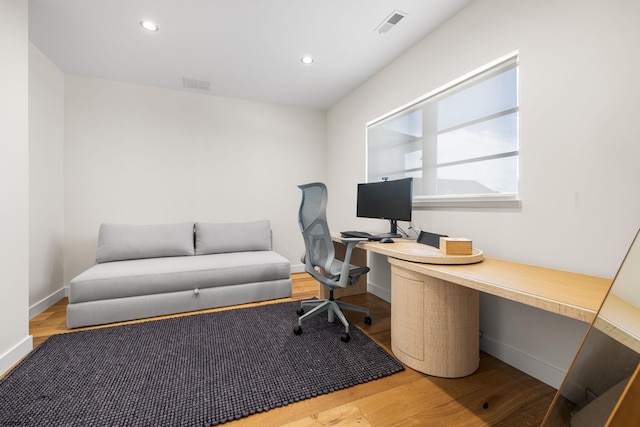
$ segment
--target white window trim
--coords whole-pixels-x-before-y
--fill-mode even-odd
[[[514,193],[510,194],[505,193],[503,194],[473,195],[467,196],[461,195],[449,196],[445,195],[435,196],[414,196],[413,201],[413,209],[420,209],[455,208],[520,208],[522,203],[517,194]]]
[[[516,208],[521,208],[522,202],[519,197],[519,193],[504,193],[502,194],[470,195],[468,196],[462,195],[413,196],[413,209],[419,209],[458,208],[462,209],[467,208],[497,208],[501,209]],[[453,80],[444,85],[392,110],[377,118],[366,123],[366,130],[371,126],[427,100],[484,72],[503,63],[519,56],[519,51],[515,50],[492,61]],[[368,163],[368,154],[366,161]],[[368,164],[366,168],[368,171]]]
[[[519,51],[517,50],[496,59],[451,81],[446,84],[419,97],[395,109],[390,111],[379,117],[366,123],[367,128],[394,115],[410,108],[431,98],[480,74],[502,63],[518,57]]]

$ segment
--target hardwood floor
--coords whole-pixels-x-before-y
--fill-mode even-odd
[[[540,424],[556,392],[553,388],[482,352],[480,366],[475,374],[459,379],[445,379],[428,376],[408,368],[403,372],[367,383],[258,414],[226,424],[230,426],[352,426],[430,426],[434,425],[463,426],[535,426]],[[361,329],[380,345],[390,352],[390,304],[370,294],[347,297],[343,300],[370,307],[373,324],[367,327],[363,323],[361,314],[345,313],[348,319]],[[30,331],[34,339],[34,345],[38,345],[51,335],[68,332],[65,321],[66,298],[30,321]],[[305,299],[317,295],[317,283],[306,274],[293,274],[293,300]],[[228,309],[224,308],[204,311],[218,311]],[[75,329],[84,330],[97,327]]]

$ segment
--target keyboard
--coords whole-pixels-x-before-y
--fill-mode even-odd
[[[375,241],[375,240],[379,240],[382,238],[380,237],[366,232],[356,231],[342,231],[341,234],[342,238],[343,237],[364,238]]]

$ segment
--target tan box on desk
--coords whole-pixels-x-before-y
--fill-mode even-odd
[[[440,246],[439,248],[441,252],[447,255],[472,255],[472,242],[470,239],[462,238],[440,237]]]

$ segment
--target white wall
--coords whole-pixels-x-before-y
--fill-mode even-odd
[[[517,48],[520,54],[520,191],[523,208],[514,210],[414,210],[414,224],[425,230],[467,237],[488,256],[612,278],[640,224],[640,199],[638,195],[640,147],[635,124],[640,106],[640,86],[637,79],[640,57],[637,42],[640,38],[640,3],[635,0],[598,1],[568,0],[521,1],[501,0],[477,0],[333,107],[327,116],[328,186],[333,191],[329,214],[335,229],[387,229],[386,223],[355,219],[355,184],[365,180],[365,123]],[[585,324],[483,294],[481,300],[481,326],[484,332],[482,348],[557,387],[587,327]],[[388,295],[389,283],[383,281],[389,274],[371,275],[370,287]],[[372,259],[373,269],[389,269],[384,260]]]
[[[29,255],[29,297],[30,317],[34,316],[64,296],[63,269],[63,253],[62,249],[64,229],[63,207],[64,97],[64,74],[45,56],[34,46],[30,44],[29,49],[29,227],[30,234]]]
[[[29,238],[28,229],[28,37],[27,2],[20,0],[0,0],[0,95],[0,170],[0,197],[2,205],[0,212],[0,372],[6,371],[32,348],[32,341],[28,329],[28,242]]]
[[[65,141],[64,164],[64,283],[94,263],[99,223],[106,222],[150,224],[185,221],[230,222],[270,219],[273,231],[274,249],[297,265],[304,247],[297,224],[297,213],[301,193],[295,185],[325,178],[325,113],[312,110],[222,98],[207,95],[139,86],[74,76],[66,76],[64,125]]]

